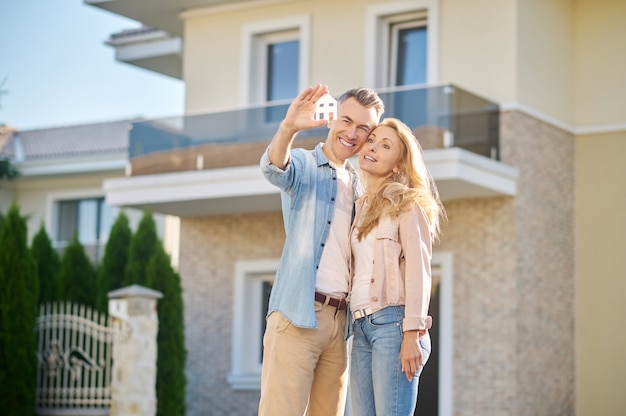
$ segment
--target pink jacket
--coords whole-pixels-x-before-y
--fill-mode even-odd
[[[374,249],[374,264],[370,287],[370,305],[374,312],[390,305],[405,305],[405,317],[403,321],[403,330],[428,330],[432,325],[432,317],[428,315],[432,281],[431,268],[432,246],[429,227],[424,211],[417,207],[415,209],[401,213],[397,218],[385,217],[381,218],[378,225],[373,231],[376,237]],[[363,204],[362,198],[356,202],[356,219],[360,215]],[[351,270],[351,284],[355,271]]]

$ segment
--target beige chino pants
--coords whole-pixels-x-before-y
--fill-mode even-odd
[[[315,301],[316,314],[318,329],[307,329],[294,326],[284,316],[277,312],[272,313],[268,318],[264,341],[264,348],[261,387],[261,397],[259,405],[259,416],[321,416],[344,415],[348,375],[347,369],[348,357],[344,334],[346,319],[346,310],[338,311],[333,307]]]

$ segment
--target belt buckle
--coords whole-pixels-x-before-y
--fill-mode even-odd
[[[371,314],[371,307],[367,307],[367,308],[357,310],[353,312],[352,312],[354,320],[360,319],[365,317]]]

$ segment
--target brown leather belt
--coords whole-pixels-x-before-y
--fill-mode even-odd
[[[322,303],[322,304],[329,305],[338,309],[339,310],[343,310],[347,308],[347,302],[343,299],[339,299],[328,296],[318,292],[315,292],[315,301]]]

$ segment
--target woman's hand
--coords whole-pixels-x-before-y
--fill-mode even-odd
[[[402,370],[405,374],[409,383],[415,377],[419,368],[423,363],[423,357],[419,342],[419,330],[414,330],[412,331],[405,331],[403,335],[403,340],[401,345],[400,356],[402,366]]]

